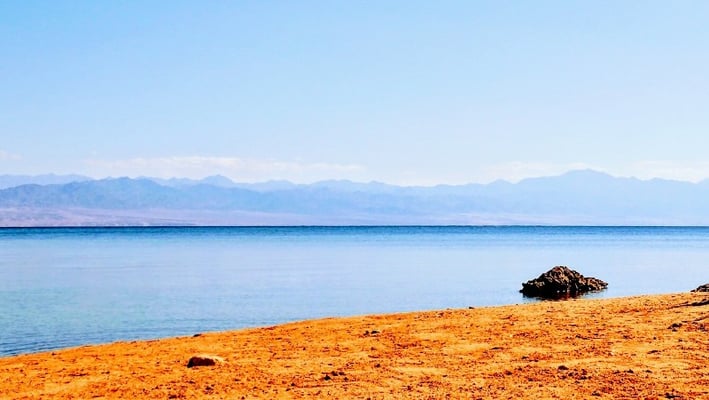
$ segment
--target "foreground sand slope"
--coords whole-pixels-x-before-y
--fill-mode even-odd
[[[525,305],[308,321],[273,327],[144,342],[118,343],[0,359],[0,399],[53,398],[193,399],[352,398],[400,398],[423,399],[455,398],[532,399],[642,398],[709,399],[709,294],[696,293],[603,300],[581,300],[533,303]],[[222,357],[225,362],[211,367],[186,368],[189,357],[202,352]]]

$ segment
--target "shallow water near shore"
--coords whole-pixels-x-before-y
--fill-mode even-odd
[[[521,303],[531,301],[518,293],[522,282],[535,277],[555,265],[567,265],[588,276],[595,276],[609,282],[609,289],[589,297],[606,297],[687,291],[709,280],[709,228],[684,227],[385,227],[171,228],[0,228],[0,356],[94,343],[194,334],[200,332],[277,324],[290,321],[323,317]]]

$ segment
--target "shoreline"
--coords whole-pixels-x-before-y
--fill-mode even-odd
[[[581,299],[527,303],[514,305],[309,320],[274,326],[143,341],[108,343],[0,358],[0,397],[9,399],[56,398],[241,398],[505,398],[709,398],[709,293],[683,293],[600,299]],[[222,358],[217,365],[187,368],[189,358],[202,353]]]

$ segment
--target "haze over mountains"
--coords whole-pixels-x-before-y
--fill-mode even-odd
[[[501,224],[604,225],[709,225],[709,181],[694,183],[656,179],[645,181],[632,178],[619,178],[589,170],[570,172],[560,176],[528,179],[515,183],[499,181],[488,184],[442,185],[431,187],[406,187],[377,183],[358,183],[346,181],[326,181],[305,185],[282,181],[258,183],[236,183],[222,176],[213,176],[201,180],[142,178],[135,179],[125,178],[95,180],[81,176],[0,176],[0,226],[112,226],[149,225],[352,225],[433,224],[480,225]]]

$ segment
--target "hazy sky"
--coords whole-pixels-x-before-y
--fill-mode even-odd
[[[618,175],[696,180],[709,177],[709,1],[319,1],[27,1],[0,1],[0,174],[79,173],[96,177],[138,175],[200,177],[220,173],[242,182],[284,178],[299,182],[338,178],[406,184],[483,182],[551,174],[588,167]]]

